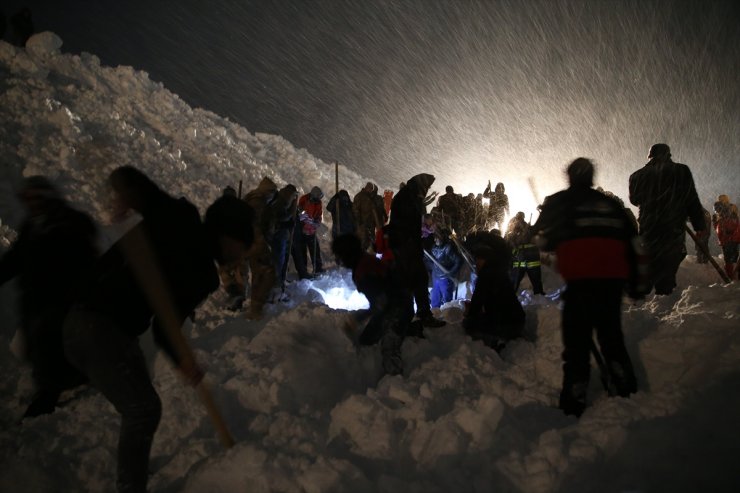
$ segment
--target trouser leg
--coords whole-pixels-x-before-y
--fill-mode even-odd
[[[71,363],[89,377],[90,381],[114,406],[121,416],[121,422],[118,447],[117,487],[119,492],[145,492],[148,476],[149,455],[153,438],[161,417],[161,402],[150,380],[143,355],[137,341],[131,339],[115,326],[114,322],[89,311],[72,310],[65,324],[65,351]]]

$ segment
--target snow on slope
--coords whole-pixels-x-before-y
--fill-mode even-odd
[[[3,165],[0,175],[4,198],[0,202],[0,219],[13,226],[19,218],[8,198],[20,175],[46,174],[61,183],[71,202],[87,209],[99,219],[103,218],[104,183],[108,173],[117,166],[129,164],[139,167],[175,196],[186,196],[202,210],[217,197],[226,185],[237,187],[241,179],[245,193],[255,187],[265,175],[281,186],[289,182],[306,191],[315,185],[319,185],[329,198],[334,192],[334,166],[316,159],[303,149],[296,149],[281,137],[267,134],[251,134],[244,128],[205,110],[192,108],[160,84],[150,80],[147,74],[129,67],[102,67],[98,58],[87,53],[77,56],[60,53],[61,40],[51,32],[35,35],[25,50],[0,41],[0,155]],[[340,165],[341,186],[357,192],[364,184],[357,174]]]
[[[715,272],[688,257],[679,274],[679,291],[624,307],[625,334],[642,390],[631,399],[605,398],[595,374],[590,389],[592,405],[578,422],[555,409],[561,379],[558,301],[524,299],[529,339],[513,343],[500,355],[464,336],[459,307],[452,303],[439,313],[449,325],[426,331],[426,339],[408,339],[403,345],[404,377],[382,377],[378,348],[355,349],[340,328],[347,312],[325,306],[321,292],[341,290],[347,298],[353,289],[348,271],[334,270],[320,280],[295,282],[289,285],[290,303],[269,306],[264,320],[253,323],[224,309],[224,296],[218,292],[199,308],[194,322],[185,327],[200,360],[208,370],[207,380],[238,444],[223,451],[195,393],[182,385],[166,358],[145,340],[164,414],[152,450],[150,490],[158,492],[284,492],[616,491],[737,491],[740,485],[735,469],[737,458],[740,358],[740,284],[717,285]],[[225,184],[243,180],[247,191],[265,175],[306,188],[316,184],[331,190],[333,168],[275,136],[255,135],[206,111],[192,109],[143,74],[128,68],[104,68],[90,54],[77,57],[54,52],[55,37],[44,33],[34,38],[24,51],[0,42],[0,151],[2,186],[10,190],[19,177],[40,172],[60,180],[72,202],[103,219],[102,183],[110,168],[124,163],[140,166],[172,194],[184,194],[203,210]],[[38,492],[112,491],[118,418],[110,403],[92,389],[65,394],[66,403],[53,414],[17,423],[31,392],[30,371],[11,355],[7,344],[16,326],[12,285],[0,288],[0,369],[5,377],[0,382],[0,490]],[[0,218],[11,225],[21,217],[17,204],[3,193]],[[550,293],[562,287],[558,275],[545,271],[545,288]],[[347,188],[354,193],[366,180],[347,173]],[[12,239],[13,229],[4,227],[4,238]]]

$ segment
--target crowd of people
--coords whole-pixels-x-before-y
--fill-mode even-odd
[[[354,197],[340,189],[325,206],[332,219],[331,250],[339,264],[352,270],[353,281],[370,303],[362,329],[356,332],[358,345],[380,345],[383,369],[389,375],[403,374],[402,344],[405,337],[424,337],[424,330],[446,324],[431,311],[457,298],[460,284],[467,284],[463,326],[468,335],[497,351],[524,334],[525,312],[516,294],[526,274],[534,295],[545,295],[541,270],[541,254],[549,252],[567,286],[562,298],[563,378],[559,407],[567,414],[579,416],[585,411],[591,353],[599,353],[610,395],[629,396],[639,388],[621,330],[621,306],[624,293],[637,300],[654,290],[656,295],[668,295],[675,289],[677,268],[686,255],[685,241],[686,221],[690,220],[704,258],[710,257],[706,246],[712,227],[722,248],[727,278],[736,279],[740,230],[737,208],[725,194],[718,197],[712,216],[701,206],[689,167],[672,161],[669,146],[657,143],[649,151],[647,164],[629,177],[630,203],[640,208],[637,220],[614,194],[594,188],[595,164],[583,157],[567,165],[568,188],[544,199],[534,225],[519,210],[502,231],[510,206],[502,182],[478,195],[459,196],[450,185],[441,196],[429,192],[435,178],[426,172],[412,177],[394,193],[388,190],[381,196],[376,185],[368,182]],[[290,257],[298,280],[320,276],[325,269],[321,253],[324,193],[316,185],[303,195],[293,183],[279,188],[268,176],[242,197],[229,185],[203,215],[185,198],[173,198],[137,168],[122,166],[110,173],[111,217],[117,221],[135,211],[142,219],[104,253],[97,252],[96,225],[90,217],[68,205],[56,187],[42,175],[24,179],[18,196],[27,213],[17,239],[0,259],[0,284],[19,277],[21,326],[37,392],[23,418],[53,412],[62,391],[86,382],[100,391],[122,416],[118,453],[118,491],[145,491],[150,446],[161,415],[161,402],[149,378],[137,337],[151,326],[156,341],[191,385],[198,385],[203,375],[180,330],[185,319],[220,285],[230,295],[229,308],[240,311],[248,296],[247,318],[262,318],[265,305],[284,300]]]

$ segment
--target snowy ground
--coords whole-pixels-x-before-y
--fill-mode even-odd
[[[740,283],[723,287],[711,266],[697,264],[690,255],[679,271],[679,288],[674,294],[625,305],[623,322],[627,343],[638,373],[640,391],[631,399],[605,398],[595,370],[590,390],[591,406],[579,421],[555,409],[560,384],[559,277],[547,269],[544,284],[550,298],[535,299],[523,292],[529,339],[513,343],[500,355],[463,335],[460,309],[453,302],[439,313],[449,324],[403,343],[404,376],[382,377],[378,348],[355,349],[341,328],[348,313],[342,306],[357,308],[348,272],[333,268],[321,279],[289,284],[290,302],[268,306],[266,318],[256,323],[226,310],[223,294],[215,294],[199,310],[186,331],[208,375],[207,381],[237,442],[231,450],[223,450],[195,393],[181,383],[164,356],[143,340],[163,404],[163,418],[152,449],[150,489],[155,492],[305,492],[350,491],[464,492],[468,491],[567,492],[740,491],[740,477],[735,469],[740,453],[736,440],[740,433]],[[20,177],[41,172],[57,180],[72,203],[104,221],[104,177],[117,164],[136,164],[174,195],[185,195],[203,210],[223,186],[243,180],[246,192],[268,175],[280,185],[291,182],[306,190],[316,184],[333,191],[333,168],[276,136],[255,135],[211,113],[191,108],[142,73],[129,68],[104,68],[90,54],[78,57],[56,53],[52,34],[34,37],[27,52],[0,42],[0,221],[0,242],[7,246],[22,215],[11,193]],[[94,390],[82,389],[64,396],[65,403],[53,414],[17,423],[31,395],[30,371],[14,355],[18,350],[14,284],[0,287],[0,393],[0,491],[55,492],[107,492],[113,489],[118,418],[110,404]],[[342,186],[355,193],[368,179],[343,171]]]

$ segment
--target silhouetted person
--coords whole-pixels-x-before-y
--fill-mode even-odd
[[[672,162],[669,145],[663,144],[656,144],[651,147],[648,155],[649,161],[645,166],[631,175],[629,179],[630,202],[639,208],[639,232],[642,243],[650,259],[650,276],[656,294],[663,295],[670,294],[676,286],[676,273],[680,264],[686,255],[685,239],[686,235],[685,227],[688,216],[695,231],[701,231],[705,228],[703,210],[696,191],[692,174],[687,165]]]
[[[143,173],[129,165],[113,170],[110,176],[114,217],[131,208],[143,218],[107,251],[95,265],[89,288],[79,297],[64,323],[64,346],[67,357],[114,406],[121,416],[118,450],[117,489],[121,492],[146,492],[150,447],[161,416],[161,402],[151,382],[137,338],[151,325],[155,341],[166,353],[190,385],[197,386],[203,375],[180,330],[182,323],[206,297],[218,287],[218,277],[214,259],[224,262],[240,257],[252,240],[252,209],[237,198],[226,196],[220,198],[209,208],[204,225],[196,208],[184,198],[175,199],[163,191]]]
[[[96,227],[88,215],[70,207],[49,180],[39,175],[24,179],[19,198],[28,213],[20,228],[19,236],[0,260],[0,285],[15,277],[19,279],[21,330],[25,344],[26,357],[32,366],[32,374],[37,393],[23,416],[30,417],[53,412],[61,391],[86,381],[83,375],[66,361],[62,344],[62,327],[64,320],[83,279],[93,264],[97,255],[96,242]]]
[[[531,283],[533,288],[533,294],[544,294],[542,279],[540,254],[539,250],[532,240],[533,233],[530,224],[527,223],[523,212],[519,212],[510,221],[505,238],[512,247],[513,265],[512,263],[511,280],[515,291],[517,290],[526,273]]]
[[[386,374],[394,375],[402,373],[401,344],[413,317],[413,300],[411,294],[399,277],[400,272],[362,249],[360,240],[354,235],[344,235],[336,238],[332,244],[332,250],[340,264],[352,270],[352,278],[359,292],[365,295],[370,305],[370,319],[359,337],[359,344],[370,345],[380,342],[383,368]]]
[[[357,234],[361,241],[362,246],[365,251],[369,249],[375,238],[376,230],[383,226],[383,221],[384,214],[379,216],[376,206],[375,196],[377,196],[376,187],[373,183],[369,182],[356,194],[352,202],[353,213],[356,224],[356,228]]]
[[[390,245],[393,251],[396,266],[402,273],[401,277],[414,294],[417,307],[417,315],[424,325],[430,327],[438,327],[444,325],[444,321],[437,319],[432,315],[428,290],[429,278],[427,269],[425,265],[421,233],[422,218],[425,213],[425,198],[428,191],[435,178],[429,174],[420,174],[410,178],[394,197],[391,207],[391,213],[388,232]]]
[[[34,28],[31,15],[31,10],[24,7],[15,13],[10,20],[10,42],[15,45],[20,47],[24,47],[27,41],[34,33]]]
[[[509,199],[505,192],[505,186],[502,182],[497,183],[493,192],[492,193],[490,188],[491,186],[490,180],[483,196],[489,199],[489,208],[488,215],[489,219],[498,230],[503,230],[505,217],[509,214]]]
[[[477,279],[471,300],[466,303],[463,326],[468,334],[475,340],[483,340],[485,344],[498,351],[502,349],[508,341],[522,336],[525,322],[525,314],[518,299],[508,276],[508,268],[500,259],[507,256],[507,246],[502,238],[500,243],[495,249],[480,242],[474,249],[473,254],[476,266]]]
[[[352,200],[346,190],[341,190],[331,198],[328,203],[326,209],[331,214],[332,220],[332,240],[341,235],[355,234],[355,229]]]
[[[637,258],[633,248],[637,233],[619,202],[591,188],[593,184],[594,166],[587,158],[578,158],[567,167],[570,188],[545,198],[539,218],[533,227],[538,234],[542,250],[555,252],[560,273],[566,283],[562,313],[563,363],[563,384],[558,405],[565,413],[580,416],[585,409],[588,384],[590,376],[590,354],[593,343],[592,334],[594,329],[616,393],[624,398],[637,391],[637,383],[630,358],[625,347],[621,327],[621,313],[622,295],[628,280],[636,280]],[[629,292],[638,297],[643,292],[634,284]]]
[[[247,260],[251,276],[249,310],[246,315],[248,319],[257,320],[263,316],[263,308],[270,298],[271,292],[275,286],[277,277],[274,258],[270,246],[275,230],[275,217],[271,208],[278,192],[276,184],[269,177],[264,177],[255,189],[246,194],[243,200],[251,207],[254,213],[254,241],[247,253]]]
[[[279,190],[275,199],[270,206],[274,219],[274,232],[271,247],[275,262],[276,280],[277,285],[284,291],[284,288],[290,251],[292,244],[292,235],[295,227],[298,193],[296,188],[293,184],[289,184]]]
[[[445,189],[445,194],[439,196],[438,201],[438,207],[444,218],[443,223],[445,227],[458,234],[462,233],[460,224],[461,220],[461,214],[462,196],[455,193],[453,187],[448,185]]]

